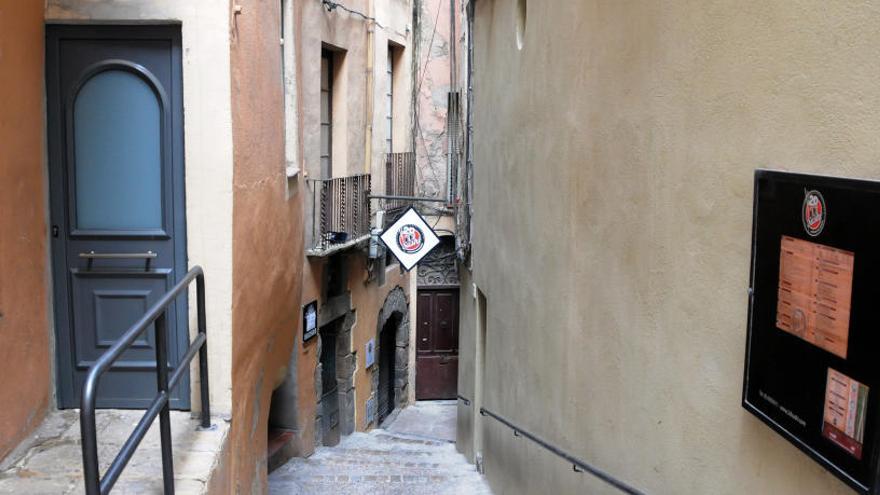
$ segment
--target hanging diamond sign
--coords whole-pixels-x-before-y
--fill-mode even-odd
[[[440,242],[438,237],[426,221],[414,208],[410,207],[396,222],[386,229],[381,238],[386,247],[393,253],[407,272],[429,253]]]

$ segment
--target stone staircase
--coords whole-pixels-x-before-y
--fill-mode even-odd
[[[367,433],[358,432],[343,438],[339,445],[332,447],[319,447],[311,457],[293,459],[269,475],[269,494],[274,495],[310,495],[314,494],[355,495],[395,494],[466,495],[491,495],[490,491],[484,479],[466,459],[456,451],[453,443],[443,440],[375,429]]]

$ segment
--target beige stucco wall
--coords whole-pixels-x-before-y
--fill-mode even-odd
[[[109,22],[116,23],[173,22],[181,24],[182,43],[187,249],[189,266],[200,265],[205,269],[211,404],[212,412],[223,414],[231,412],[232,364],[232,209],[233,160],[232,149],[229,45],[230,41],[229,0],[109,0],[98,2],[79,0],[47,0],[46,22]],[[193,374],[193,407],[198,405],[198,381]],[[190,331],[196,332],[195,305],[191,305]]]
[[[297,38],[297,84],[302,132],[302,161],[306,176],[314,179],[320,177],[320,74],[322,45],[339,54],[335,59],[332,108],[334,121],[332,137],[333,175],[338,177],[369,172],[372,166],[374,190],[384,190],[386,81],[387,49],[390,41],[403,50],[400,63],[395,67],[396,93],[394,100],[394,152],[411,151],[410,110],[412,34],[411,22],[412,8],[411,0],[359,0],[345,3],[346,7],[375,18],[377,23],[374,27],[362,18],[338,8],[329,12],[318,2],[304,2],[294,5],[295,20],[292,28]],[[368,47],[368,31],[372,31],[372,51]],[[368,139],[371,159],[365,160]],[[368,54],[373,61],[368,64]]]
[[[880,11],[864,3],[818,1],[585,1],[554,5],[530,1],[523,50],[516,49],[514,0],[479,0],[476,5],[474,281],[488,297],[488,322],[485,406],[582,458],[651,493],[844,494],[851,490],[740,407],[746,324],[753,169],[763,167],[880,179],[880,56]],[[487,477],[497,493],[605,493],[605,486],[489,420],[484,454]],[[463,305],[474,300],[462,290]]]

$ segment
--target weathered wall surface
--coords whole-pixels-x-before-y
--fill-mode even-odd
[[[451,40],[451,32],[449,0],[422,0],[418,5],[420,18],[419,55],[419,71],[417,83],[418,128],[416,136],[416,146],[419,180],[416,187],[419,195],[442,198],[446,196],[447,180],[447,147],[446,124],[448,101],[448,93],[451,87],[450,67],[452,63],[451,55],[453,47],[457,52],[458,61],[462,60],[461,45],[459,41],[461,37],[460,16],[456,14],[456,40]]]
[[[232,378],[233,420],[230,433],[233,489],[237,493],[260,493],[266,491],[266,452],[267,426],[272,390],[282,382],[299,323],[299,301],[301,297],[302,222],[301,195],[295,194],[288,199],[285,154],[284,118],[279,3],[246,0],[237,2],[242,13],[231,15],[231,45],[230,52],[234,156],[233,199],[233,347]]]
[[[582,458],[652,493],[848,494],[852,491],[740,407],[747,307],[753,169],[763,167],[880,179],[880,103],[879,10],[864,3],[730,1],[568,2],[564,8],[529,2],[523,48],[517,49],[515,0],[480,0],[476,2],[474,280],[488,298],[488,322],[485,406]],[[487,476],[497,493],[605,493],[609,489],[487,419],[485,458]]]
[[[206,301],[209,338],[210,393],[212,412],[223,414],[231,412],[232,320],[232,192],[233,170],[229,57],[230,35],[229,0],[106,0],[98,2],[82,0],[46,0],[46,23],[180,23],[182,34],[187,251],[189,266],[198,264],[204,268],[206,276]],[[197,332],[195,305],[190,306],[190,333]],[[198,403],[198,385],[194,375],[192,391],[194,408]]]
[[[0,331],[0,362],[4,363],[3,385],[0,389],[0,460],[39,424],[45,413],[51,396],[50,331],[47,305],[48,271],[44,145],[44,38],[42,2],[19,2],[3,0],[0,4],[0,85],[3,89],[0,99],[0,206]]]

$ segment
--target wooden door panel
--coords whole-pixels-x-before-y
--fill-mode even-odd
[[[420,290],[418,296],[418,317],[416,371],[416,398],[420,400],[445,399],[454,399],[457,393],[458,349],[458,307],[459,293],[457,289],[434,290]]]
[[[424,356],[417,359],[417,365],[416,396],[418,400],[430,400],[453,399],[457,394],[458,356]]]
[[[432,346],[433,303],[434,300],[433,293],[419,293],[417,309],[418,317],[417,340],[417,352],[422,353],[430,353]]]
[[[457,353],[457,348],[458,344],[454,330],[456,325],[458,299],[456,294],[444,292],[437,292],[434,298],[436,313],[432,326],[433,344],[433,349],[434,353]]]

